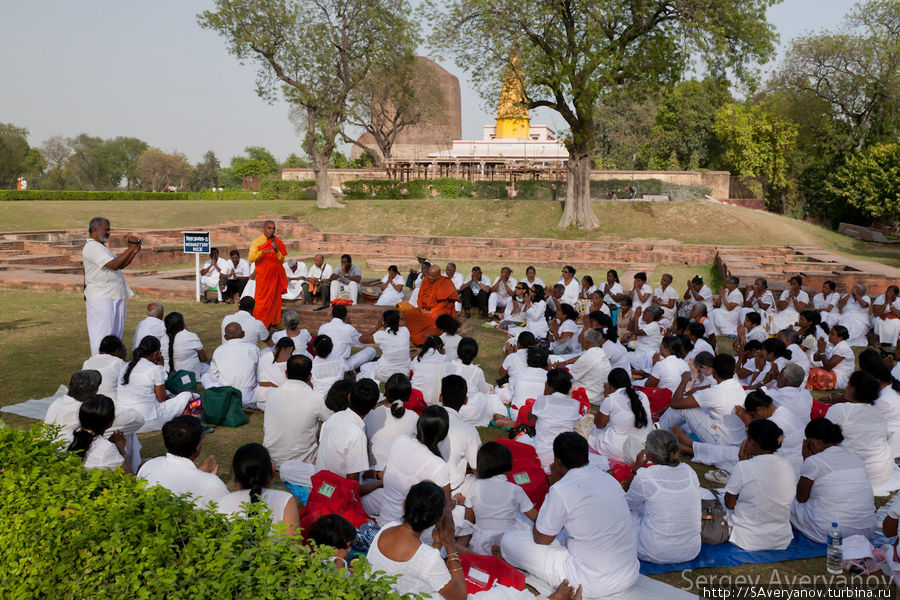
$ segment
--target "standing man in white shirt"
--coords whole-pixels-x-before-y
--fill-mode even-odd
[[[218,248],[211,248],[208,259],[204,264],[200,271],[201,281],[201,301],[205,303],[207,300],[205,294],[207,290],[215,289],[217,293],[217,303],[222,301],[222,287],[229,274],[232,272],[232,264],[228,261],[220,257]]]
[[[227,275],[227,280],[225,286],[225,302],[230,304],[234,303],[234,296],[236,295],[240,298],[249,280],[251,272],[251,266],[249,262],[241,258],[238,250],[231,250],[229,254],[231,264],[230,271]]]
[[[89,237],[82,251],[82,260],[84,271],[84,294],[86,309],[86,318],[92,356],[98,353],[100,343],[107,334],[123,338],[126,312],[126,299],[134,294],[127,285],[122,270],[129,266],[141,248],[142,239],[130,235],[126,237],[128,248],[117,257],[107,246],[111,229],[109,220],[102,217],[94,217],[89,224]]]
[[[183,415],[174,418],[162,426],[162,435],[167,455],[147,460],[137,473],[138,477],[147,481],[149,487],[159,485],[177,495],[190,494],[196,508],[204,509],[212,502],[216,502],[229,493],[225,483],[217,476],[218,466],[215,456],[211,455],[198,468],[193,461],[200,455],[203,427],[198,417]]]
[[[359,285],[361,281],[362,270],[359,266],[352,263],[352,257],[348,254],[343,254],[340,259],[341,265],[339,271],[331,275],[330,292],[330,298],[335,299],[339,298],[343,292],[349,294],[352,304],[357,304]]]
[[[589,465],[587,441],[577,433],[566,432],[558,435],[553,443],[554,460],[551,466],[550,489],[531,532],[516,530],[505,533],[500,542],[502,557],[512,565],[534,575],[552,586],[557,586],[565,579],[574,587],[581,586],[592,594],[614,594],[632,587],[639,577],[639,564],[631,516],[622,488],[614,478],[597,468]],[[554,542],[563,530],[566,534],[565,546]]]
[[[255,299],[251,296],[245,296],[239,300],[239,310],[235,313],[224,317],[221,326],[223,344],[226,339],[225,332],[227,325],[231,323],[238,323],[243,331],[245,335],[242,341],[249,344],[256,345],[260,342],[266,342],[269,338],[269,334],[268,330],[262,322],[254,317],[253,314],[255,307]]]
[[[304,355],[295,355],[288,359],[286,370],[287,381],[269,393],[264,414],[264,434],[263,445],[269,450],[274,466],[280,469],[282,464],[289,460],[296,460],[311,464],[315,463],[318,449],[317,428],[332,416],[332,411],[326,407],[323,396],[311,388],[312,361]]]
[[[511,277],[512,270],[508,267],[503,267],[499,276],[495,282],[491,287],[491,292],[488,301],[488,314],[492,317],[496,317],[502,320],[503,316],[503,312],[497,310],[505,308],[512,300],[514,295],[514,290],[517,284],[517,280]]]
[[[143,338],[148,335],[159,338],[161,345],[165,346],[164,341],[167,336],[164,321],[163,323],[164,309],[162,304],[153,302],[147,305],[147,317],[137,324],[132,348],[135,349]]]
[[[360,334],[349,322],[346,306],[338,304],[332,307],[332,320],[320,326],[317,335],[328,335],[334,345],[330,356],[343,358],[346,362],[346,370],[356,371],[360,366],[375,359],[376,351],[374,347],[367,347],[359,341]],[[362,348],[358,353],[351,355],[352,347]]]
[[[224,386],[231,386],[241,391],[243,407],[254,407],[253,398],[257,384],[257,371],[259,359],[259,350],[255,344],[244,343],[243,339],[245,334],[239,323],[233,322],[225,326],[225,341],[213,354],[209,370],[201,379],[204,388]]]
[[[303,294],[303,300],[305,304],[311,304],[316,296],[320,297],[322,306],[328,306],[330,302],[330,284],[333,274],[333,270],[331,266],[326,263],[322,254],[316,254],[313,260],[313,264],[308,270],[305,282],[302,284]]]

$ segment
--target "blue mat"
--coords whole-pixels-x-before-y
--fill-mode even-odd
[[[731,543],[712,545],[703,544],[700,553],[694,560],[676,564],[657,564],[641,561],[640,573],[646,575],[710,567],[738,566],[744,564],[759,564],[818,557],[823,557],[827,554],[825,544],[813,542],[794,529],[794,538],[790,545],[785,550],[751,551],[745,550]]]

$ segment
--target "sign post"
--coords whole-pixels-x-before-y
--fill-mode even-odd
[[[201,294],[200,275],[200,254],[209,254],[211,247],[210,232],[197,232],[183,231],[183,241],[184,253],[195,254],[195,300],[199,302]]]

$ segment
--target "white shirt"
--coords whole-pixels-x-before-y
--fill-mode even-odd
[[[233,261],[229,260],[229,268],[231,271],[229,279],[236,279],[236,277],[249,277],[251,272],[250,263],[244,259],[239,259],[237,266],[234,265]]]
[[[618,341],[614,342],[607,340],[602,343],[602,348],[606,353],[609,359],[611,369],[622,368],[629,372],[631,368],[629,354],[627,350]]]
[[[384,472],[384,493],[378,522],[383,528],[386,524],[402,519],[403,504],[410,488],[417,483],[424,481],[431,481],[442,488],[450,484],[450,470],[446,462],[440,457],[435,455],[424,445],[414,438],[399,436],[394,442],[389,452]]]
[[[97,468],[104,469],[113,469],[121,466],[124,462],[124,458],[115,445],[107,439],[102,436],[96,436],[86,451],[83,463],[85,469]]]
[[[633,302],[632,310],[635,310],[641,306],[644,310],[651,305],[653,290],[648,284],[644,283],[639,290],[635,291],[632,296]],[[638,293],[648,295],[646,301],[641,302],[638,296]]]
[[[305,329],[300,329],[297,335],[290,338],[294,343],[294,349],[291,355],[302,355],[312,359],[308,351],[308,346],[311,339],[309,332]],[[287,336],[286,330],[281,330],[272,334],[272,343],[277,344],[279,340]]]
[[[458,334],[451,335],[445,332],[439,336],[444,343],[444,359],[446,362],[450,362],[458,358],[457,349],[462,337]]]
[[[715,356],[716,354],[711,345],[703,338],[698,338],[694,343],[693,349],[686,355],[684,360],[689,363],[689,361],[696,358],[696,356],[702,352],[706,352]]]
[[[842,447],[858,456],[864,464],[871,484],[875,488],[891,478],[896,467],[890,447],[886,423],[882,412],[869,404],[844,402],[830,406],[826,418],[841,427],[844,438]]]
[[[269,336],[268,330],[265,325],[250,313],[242,310],[227,316],[223,319],[221,327],[221,337],[223,344],[225,341],[225,329],[228,324],[234,322],[239,323],[244,333],[244,337],[240,341],[255,345],[259,342],[265,341]]]
[[[376,535],[371,544],[366,558],[374,571],[381,571],[388,575],[399,575],[395,583],[391,585],[392,590],[399,594],[427,594],[434,598],[440,596],[439,592],[445,585],[451,581],[451,576],[439,550],[427,544],[420,544],[413,555],[409,560],[400,562],[389,559],[381,551],[378,546],[381,533],[391,527],[401,524],[397,521],[384,523],[381,530]]]
[[[275,384],[277,388],[287,382],[286,369],[287,362],[276,362],[274,352],[261,352],[257,370],[257,377],[258,383],[266,382]]]
[[[535,527],[542,534],[554,536],[565,529],[568,539],[564,568],[565,578],[574,586],[582,585],[586,590],[597,591],[610,595],[631,587],[639,577],[639,566],[631,517],[623,490],[617,481],[607,474],[590,465],[570,470],[552,486],[540,510]]]
[[[508,354],[504,359],[502,363],[502,367],[507,373],[510,378],[526,367],[527,353],[527,349],[520,349],[515,352]]]
[[[126,299],[134,294],[127,285],[122,271],[105,268],[107,264],[117,256],[105,245],[89,237],[82,251],[82,261],[84,269],[84,279],[85,285],[84,296],[87,301],[98,298]]]
[[[517,284],[518,283],[516,279],[510,276],[508,280],[505,283],[505,285],[502,283],[499,284],[495,293],[504,298],[508,298],[511,296],[507,291],[507,287],[514,290]],[[493,283],[497,283],[499,279]]]
[[[333,344],[333,350],[330,356],[338,357],[346,359],[350,357],[352,347],[364,347],[359,341],[360,335],[356,328],[340,319],[335,317],[330,321],[320,326],[317,335],[325,335],[329,336]]]
[[[716,384],[709,388],[694,392],[693,397],[700,407],[706,410],[713,422],[723,444],[739,445],[746,437],[745,426],[739,417],[735,413],[733,408],[737,405],[742,406],[747,393],[736,378],[732,378]]]
[[[86,370],[91,369],[99,371],[102,379],[97,393],[106,396],[115,401],[117,397],[118,378],[126,363],[121,359],[113,355],[100,353],[92,356],[83,362],[82,369]]]
[[[626,500],[633,515],[639,517],[640,529],[636,532],[639,559],[662,564],[689,561],[696,557],[701,548],[701,508],[700,485],[695,471],[686,463],[680,463],[675,466],[653,465],[638,470],[626,494]]]
[[[382,306],[392,306],[404,300],[404,293],[402,287],[405,282],[404,278],[398,274],[391,279],[390,283],[401,286],[399,292],[396,288],[389,284],[381,293],[376,304]],[[387,283],[389,276],[387,274],[381,278],[381,283]]]
[[[564,394],[558,392],[554,392],[549,395],[542,395],[537,398],[530,413],[538,418],[535,429],[534,445],[545,471],[553,461],[553,442],[560,433],[572,431],[576,421],[580,418],[580,407],[579,402]]]
[[[783,407],[793,412],[797,417],[809,420],[812,408],[813,399],[809,391],[802,387],[791,387],[787,386],[768,390],[767,393],[773,400],[773,404],[779,407]]]
[[[705,283],[697,293],[701,298],[701,300],[692,300],[691,307],[695,303],[701,303],[705,305],[707,309],[707,315],[711,315],[714,307],[713,300],[713,294],[710,288]],[[689,298],[693,299],[694,295],[690,295]]]
[[[882,388],[876,401],[875,406],[883,415],[891,442],[891,449],[895,457],[900,456],[900,395],[890,384]]]
[[[619,460],[632,457],[625,456],[627,443],[631,437],[642,442],[653,427],[650,404],[647,396],[642,392],[636,391],[648,421],[643,428],[636,428],[635,417],[626,389],[622,388],[605,397],[599,408],[599,412],[609,416],[609,421],[606,427],[602,429],[594,428],[589,436],[588,445],[606,456]]]
[[[615,306],[619,306],[619,304],[614,297],[624,293],[624,290],[619,282],[614,282],[609,288],[608,292],[604,294],[603,300],[607,303],[612,304]],[[607,282],[604,282],[603,285],[598,286],[598,288],[601,292],[605,291]]]
[[[44,419],[45,422],[61,426],[58,438],[64,440],[68,443],[72,442],[74,430],[80,427],[80,409],[82,403],[68,395],[64,395],[53,402],[48,409]],[[135,433],[144,425],[144,419],[135,411],[117,407],[114,421],[103,436],[107,438],[115,431],[120,430],[127,434]]]
[[[545,315],[546,307],[546,302],[542,300],[531,304],[530,308],[525,311],[525,329],[531,332],[538,339],[542,339],[546,337],[549,329]]]
[[[203,345],[199,337],[193,332],[186,330],[182,330],[177,333],[174,340],[174,366],[170,369],[169,361],[170,343],[168,336],[164,339],[162,346],[162,351],[166,369],[174,371],[183,370],[194,372],[198,381],[203,373],[203,369],[197,351],[203,349]]]
[[[332,412],[325,406],[323,395],[315,391],[305,382],[289,379],[279,387],[272,390],[267,399],[263,425],[264,431],[263,445],[268,449],[276,468],[286,461],[294,459],[310,463],[314,462],[318,448],[317,435],[317,426],[332,417]]]
[[[418,416],[415,412],[406,409],[400,418],[396,418],[391,414],[390,405],[379,405],[364,418],[365,429],[368,440],[369,461],[370,467],[375,470],[380,470],[384,468],[390,448],[395,440],[402,436],[411,438],[416,436]]]
[[[137,412],[147,421],[155,420],[158,416],[158,403],[156,395],[156,386],[165,384],[167,376],[163,366],[157,365],[145,358],[141,358],[135,365],[130,375],[128,384],[123,383],[123,379],[127,366],[121,371],[117,391],[117,406]]]
[[[565,290],[559,301],[562,303],[573,305],[578,301],[579,294],[581,290],[581,285],[579,281],[576,277],[572,277],[569,283],[565,284],[564,279],[560,278],[557,284],[561,284],[565,286]]]
[[[324,279],[330,278],[333,273],[332,267],[326,263],[323,263],[323,267],[319,267],[314,264],[309,267],[307,274],[307,278]]]
[[[193,498],[194,505],[198,508],[205,508],[212,502],[218,502],[229,493],[227,488],[223,481],[216,475],[199,470],[191,459],[167,453],[165,456],[157,457],[149,460],[142,465],[137,475],[148,482],[148,487],[158,485],[169,490],[175,495],[190,494]]]
[[[347,368],[346,362],[343,358],[335,356],[333,351],[328,357],[324,358],[317,356],[313,359],[311,380],[313,389],[324,395],[328,392],[333,384],[339,379],[343,378]]]
[[[770,315],[776,311],[776,306],[774,296],[770,290],[766,289],[758,296],[755,289],[752,288],[748,290],[746,300],[749,300],[752,308],[762,316]],[[761,304],[767,305],[765,309],[761,305]]]
[[[516,408],[523,406],[528,399],[532,398],[536,399],[543,395],[547,378],[547,371],[540,368],[526,366],[526,367],[516,373],[515,377],[511,377],[509,386],[512,396],[512,405]]]
[[[450,471],[450,480],[451,490],[455,491],[461,486],[465,478],[468,467],[476,468],[477,460],[477,454],[481,444],[480,436],[476,428],[462,419],[458,412],[454,408],[445,407],[449,417],[449,428],[447,436],[440,446],[441,453],[446,461]]]
[[[724,489],[726,493],[738,495],[737,503],[728,517],[729,523],[732,527],[730,541],[745,550],[778,550],[786,548],[794,538],[790,522],[790,510],[796,489],[796,479],[793,469],[782,457],[772,454],[762,454],[747,460],[739,461],[732,471],[729,481]]]
[[[836,380],[835,389],[845,389],[851,376],[855,369],[855,355],[852,348],[847,340],[842,340],[837,345],[827,347],[825,353],[827,360],[835,356],[839,356],[843,358],[832,370],[836,376]]]
[[[472,538],[473,542],[484,537],[488,539],[495,536],[483,536],[488,532],[506,532],[514,529],[519,514],[532,510],[534,505],[522,488],[508,480],[506,474],[499,474],[487,479],[473,479],[465,499],[465,506],[472,509],[475,515],[475,533]],[[472,551],[490,553],[488,544],[472,543]]]
[[[233,266],[232,262],[221,257],[218,257],[214,266],[210,259],[207,259],[201,269],[205,269],[212,267],[206,274],[200,278],[208,285],[216,285],[219,281],[221,275],[228,274],[231,272]]]
[[[723,301],[721,308],[728,313],[732,313],[738,315],[744,302],[744,297],[739,288],[736,288],[729,293],[726,288],[725,299],[726,302],[736,304],[734,308],[729,310],[725,306]]]
[[[747,341],[755,340],[761,343],[765,341],[769,337],[765,329],[762,325],[757,325],[745,333]]]
[[[396,333],[383,329],[376,331],[373,335],[373,340],[379,347],[381,351],[381,356],[378,361],[379,371],[408,375],[410,360],[410,331],[404,326],[400,326]]]
[[[267,488],[263,488],[260,497],[260,502],[264,503],[270,510],[273,525],[283,522],[285,510],[289,502],[293,497],[289,492]],[[245,516],[244,506],[250,503],[250,490],[237,490],[226,495],[219,501],[217,510],[218,514]]]
[[[587,350],[573,363],[567,367],[573,379],[573,387],[584,387],[590,402],[598,402],[603,398],[604,390],[604,385],[612,368],[604,346],[602,347],[592,347]]]
[[[260,352],[255,345],[245,343],[240,339],[231,339],[224,342],[213,354],[209,371],[210,378],[221,386],[231,386],[241,391],[245,404],[252,398],[252,392],[257,386],[257,373]],[[248,389],[250,393],[248,398]]]
[[[800,290],[796,297],[796,301],[809,305],[809,297],[806,291]],[[782,293],[779,299],[781,301],[788,301],[790,294],[790,289],[785,289]],[[798,312],[794,306],[794,302],[790,301],[785,309],[779,312],[791,311],[794,313]]]
[[[324,423],[321,429],[318,456],[316,460],[316,472],[326,470],[339,475],[344,476],[350,473],[361,473],[369,469],[368,442],[365,431],[365,424],[362,418],[349,408],[334,414]]]
[[[287,277],[291,278],[305,278],[307,274],[307,267],[305,263],[301,261],[297,261],[295,265],[293,271],[287,262],[283,263],[283,266]],[[302,279],[300,280],[302,283]]]
[[[658,287],[654,290],[654,296],[659,302],[659,306],[664,310],[662,319],[674,320],[677,306],[678,295],[673,286],[669,285],[663,291],[662,286]],[[670,308],[663,305],[669,301],[675,301]]]
[[[637,337],[636,353],[653,354],[659,351],[661,340],[662,342],[662,332],[658,321],[647,323],[643,321],[643,315],[641,315],[640,331],[644,332],[645,335]]]
[[[437,404],[440,393],[441,382],[446,368],[446,363],[443,355],[434,349],[429,349],[423,356],[414,358],[409,362],[412,373],[411,381],[412,387],[422,392],[424,400],[428,405]]]
[[[681,382],[682,373],[689,372],[690,369],[686,362],[674,355],[669,355],[654,364],[650,372],[650,376],[658,379],[657,387],[667,389],[673,392],[677,389]]]
[[[557,331],[557,335],[561,337],[564,333],[571,333],[570,337],[563,339],[558,339],[551,342],[550,346],[554,353],[561,354],[568,354],[581,351],[581,347],[578,341],[578,337],[580,333],[580,327],[576,321],[571,319],[565,319],[560,325]]]
[[[148,316],[137,324],[133,340],[133,349],[137,347],[142,339],[147,336],[156,337],[164,348],[167,337],[164,321],[160,319],[152,316]]]

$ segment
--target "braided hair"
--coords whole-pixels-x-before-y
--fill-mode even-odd
[[[250,500],[252,504],[260,501],[263,488],[268,487],[273,479],[273,466],[269,452],[263,445],[256,443],[249,443],[238,448],[234,455],[232,467],[235,478],[241,488],[249,490]]]
[[[122,380],[123,384],[128,385],[130,376],[137,363],[143,358],[147,358],[160,350],[161,346],[158,338],[148,335],[141,340],[137,348],[133,349],[132,359],[128,364],[123,374]]]
[[[627,372],[621,368],[616,368],[610,371],[608,378],[608,383],[617,390],[624,389],[630,403],[630,407],[635,417],[635,427],[641,429],[647,426],[649,422],[647,413],[641,401],[639,394],[634,389],[631,384],[631,380]]]
[[[72,443],[67,447],[67,451],[80,455],[83,462],[85,460],[87,451],[98,436],[102,436],[112,424],[115,418],[115,405],[111,399],[103,395],[96,395],[82,402],[79,411],[79,419],[80,427],[74,431]]]
[[[178,312],[172,312],[165,316],[164,323],[169,342],[168,354],[169,360],[169,372],[175,371],[174,358],[174,348],[175,338],[179,332],[185,329],[185,322],[182,314]]]

